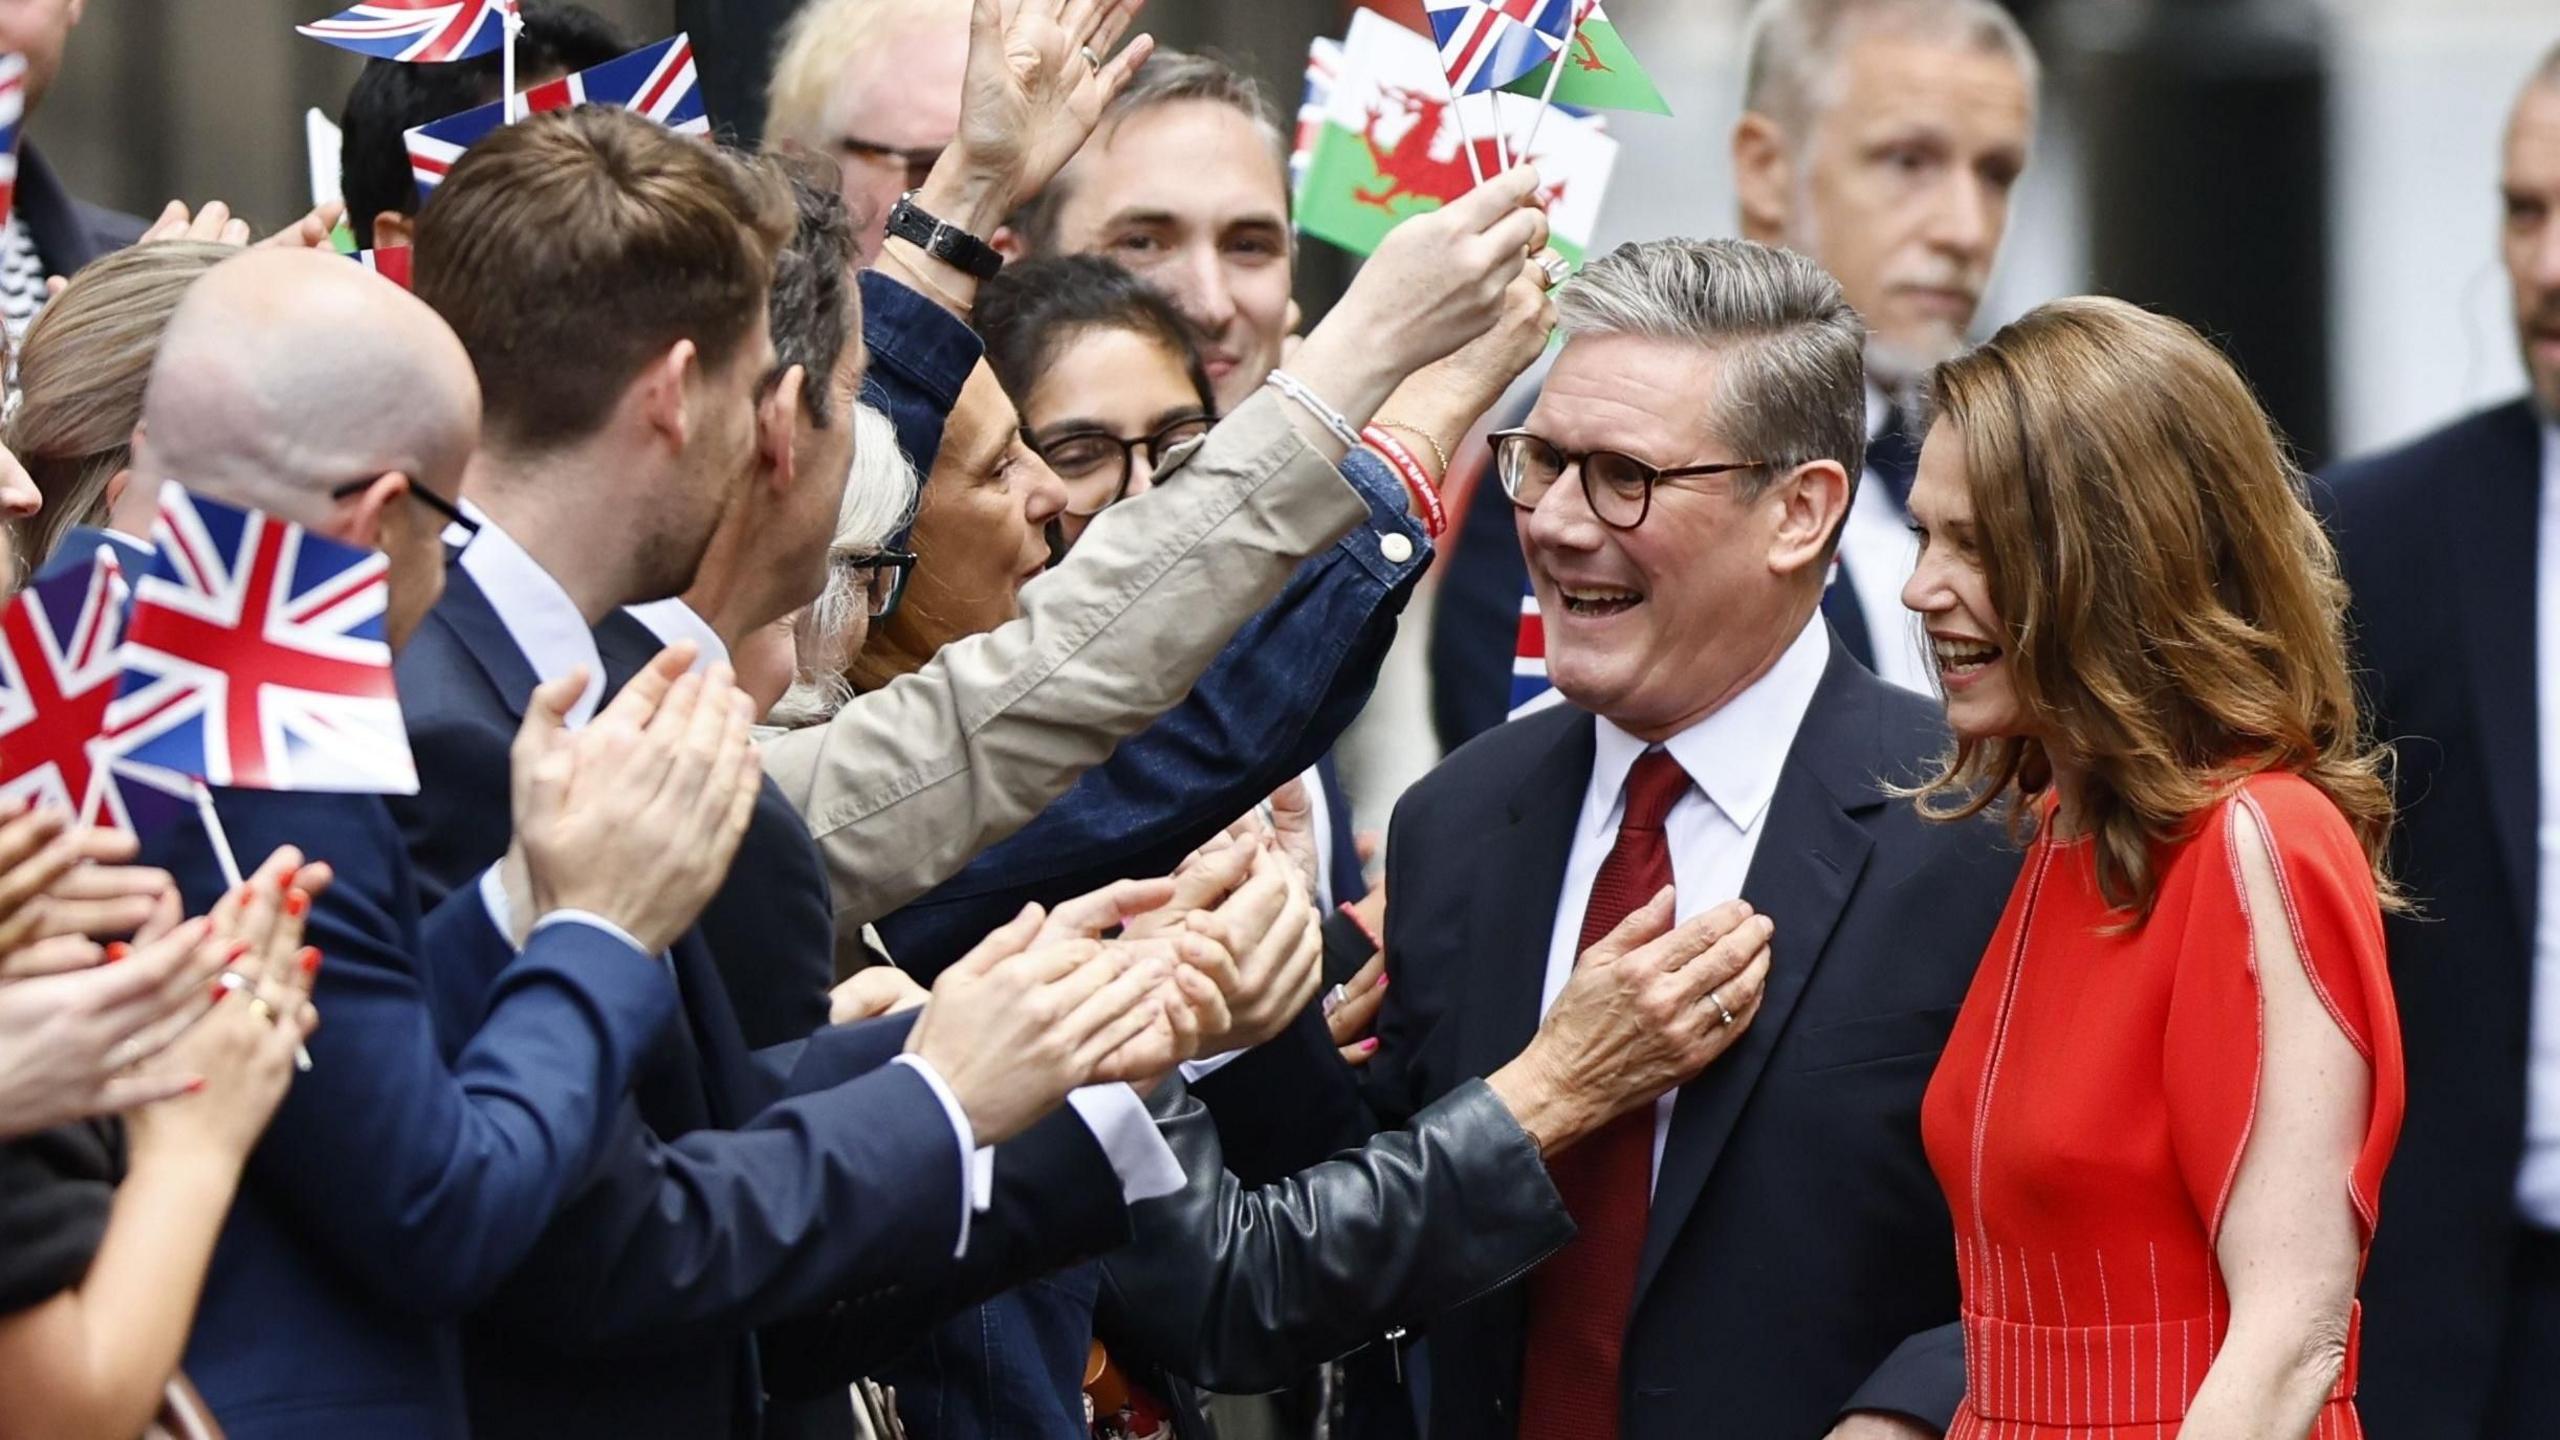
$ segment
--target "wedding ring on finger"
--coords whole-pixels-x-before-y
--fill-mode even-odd
[[[1322,1014],[1327,1017],[1333,1015],[1348,999],[1346,987],[1341,984],[1335,984],[1324,996],[1322,1002]]]
[[[1101,58],[1090,45],[1081,46],[1079,52],[1092,71],[1098,73],[1101,67]]]
[[[1551,248],[1541,249],[1533,259],[1544,276],[1547,288],[1551,290],[1562,283],[1571,274],[1571,265],[1561,254]]]
[[[1720,996],[1719,989],[1711,989],[1707,997],[1710,1003],[1714,1005],[1720,1016],[1719,1025],[1729,1027],[1737,1023],[1737,1016],[1725,1005]]]

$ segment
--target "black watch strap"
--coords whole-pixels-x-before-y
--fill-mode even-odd
[[[911,242],[935,258],[980,280],[992,278],[1002,268],[1003,258],[991,245],[973,234],[945,222],[915,205],[912,192],[900,198],[887,219],[886,234]]]

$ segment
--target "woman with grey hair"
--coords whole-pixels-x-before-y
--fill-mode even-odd
[[[854,693],[845,676],[846,667],[863,646],[872,619],[893,613],[913,564],[912,555],[885,548],[913,514],[921,479],[899,447],[894,426],[885,414],[866,404],[853,405],[854,455],[828,556],[828,581],[819,598],[778,626],[793,655],[790,684],[767,714],[768,725],[784,731],[819,725],[840,710]]]

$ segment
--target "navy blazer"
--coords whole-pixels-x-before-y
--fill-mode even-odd
[[[2408,1107],[2364,1281],[2365,1340],[2358,1403],[2373,1433],[2409,1440],[2476,1436],[2496,1392],[2518,1232],[2515,1186],[2523,1149],[2536,913],[2540,767],[2560,760],[2541,752],[2536,729],[2537,626],[2536,563],[2543,434],[2529,405],[2521,399],[2468,417],[2385,454],[2336,465],[2313,490],[2334,535],[2352,598],[2352,637],[2371,730],[2396,746],[2394,868],[2421,910],[2384,917],[2408,1073]]]
[[[1836,646],[1779,777],[1741,895],[1775,922],[1772,971],[1760,1014],[1746,1035],[1679,1094],[1660,1166],[1624,1353],[1621,1433],[1631,1440],[1694,1436],[1704,1416],[1731,1436],[1820,1436],[1849,1402],[1945,1423],[1963,1392],[1961,1349],[1906,1340],[1946,1330],[1960,1313],[1952,1224],[1921,1144],[1919,1108],[1938,1055],[2014,880],[2019,858],[1990,824],[1934,825],[1882,787],[1918,778],[1947,743],[1938,707],[1880,681]],[[1416,785],[1397,808],[1388,852],[1390,989],[1366,1086],[1388,1124],[1516,1057],[1536,1030],[1559,890],[1594,758],[1593,718],[1560,706],[1486,731]],[[1430,1329],[1433,1436],[1481,1437],[1515,1433],[1526,1314],[1516,1284],[1445,1316]]]
[[[93,260],[136,243],[147,228],[142,218],[87,203],[72,195],[32,142],[20,145],[14,207],[49,276],[70,277]]]
[[[546,926],[517,958],[470,891],[422,918],[406,855],[387,809],[377,797],[220,791],[215,803],[244,866],[290,842],[336,871],[309,918],[308,938],[326,956],[314,996],[325,1022],[309,1043],[316,1067],[294,1085],[253,1155],[216,1251],[184,1364],[231,1436],[268,1440],[356,1435],[446,1440],[467,1434],[457,1335],[461,1315],[490,1295],[535,1245],[552,1213],[585,1175],[636,1064],[675,1013],[675,993],[663,968],[592,925]],[[151,840],[142,858],[176,875],[191,913],[206,912],[227,888],[201,826],[188,819]]]
[[[706,946],[694,931],[670,952],[685,1021],[649,1061],[588,1184],[556,1219],[533,1257],[466,1327],[467,1375],[475,1435],[752,1435],[760,1429],[766,1393],[839,1383],[902,1348],[935,1319],[985,1294],[1122,1243],[1128,1231],[1117,1180],[1089,1131],[1064,1112],[998,1151],[996,1208],[973,1221],[966,1261],[952,1260],[961,1210],[960,1161],[950,1123],[919,1073],[893,1064],[907,1021],[841,1028],[762,1055],[749,1052]],[[506,846],[508,747],[536,677],[468,572],[450,565],[446,594],[399,659],[399,677],[424,790],[394,807],[422,874],[458,885]],[[760,1360],[754,1329],[793,1324]]]

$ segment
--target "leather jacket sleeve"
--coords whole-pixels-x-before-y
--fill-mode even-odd
[[[1277,1388],[1310,1368],[1403,1326],[1416,1325],[1512,1280],[1567,1242],[1576,1231],[1533,1143],[1486,1084],[1472,1080],[1416,1115],[1410,1125],[1272,1184],[1248,1189],[1226,1170],[1207,1109],[1170,1080],[1149,1103],[1190,1180],[1184,1190],[1131,1208],[1136,1241],[1102,1262],[1123,1346],[1176,1375],[1216,1391],[1244,1393]]]

